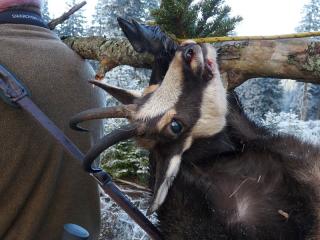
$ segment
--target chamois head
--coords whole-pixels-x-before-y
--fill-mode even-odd
[[[216,60],[216,51],[210,44],[197,44],[192,41],[186,41],[179,46],[162,82],[156,85],[149,86],[141,95],[134,92],[110,86],[97,81],[92,81],[92,83],[102,88],[125,105],[100,109],[89,110],[79,114],[72,119],[70,124],[72,128],[78,129],[77,124],[86,120],[102,118],[120,117],[129,119],[130,125],[114,131],[108,135],[87,155],[87,159],[93,160],[105,149],[118,142],[135,136],[139,144],[157,154],[155,184],[153,200],[148,213],[155,211],[164,202],[169,189],[179,170],[183,153],[189,149],[195,139],[209,137],[221,131],[225,125],[225,117],[227,110],[226,93],[221,81]]]

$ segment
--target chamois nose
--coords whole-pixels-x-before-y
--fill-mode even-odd
[[[184,57],[187,62],[191,62],[192,59],[195,54],[197,45],[196,44],[192,44],[190,45],[189,45],[185,48],[183,53]]]

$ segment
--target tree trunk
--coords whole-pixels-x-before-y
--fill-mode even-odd
[[[309,38],[294,38],[290,39],[266,40],[253,40],[233,41],[214,44],[219,54],[218,58],[221,74],[229,89],[234,88],[250,78],[263,77],[267,77],[283,79],[294,79],[305,82],[316,83],[320,84],[320,42],[315,39]],[[68,37],[63,41],[85,59],[92,59],[100,62],[100,69],[97,74],[97,78],[102,78],[106,72],[115,67],[121,65],[128,65],[139,68],[151,68],[153,60],[152,56],[148,54],[139,54],[133,50],[128,40],[121,38],[108,39],[101,37]]]

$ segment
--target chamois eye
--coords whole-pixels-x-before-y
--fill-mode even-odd
[[[187,62],[191,62],[193,56],[194,54],[194,52],[190,47],[185,54],[185,58]]]
[[[171,131],[175,134],[179,134],[181,133],[183,128],[181,123],[178,121],[174,119],[173,119],[171,123],[170,122],[170,127]]]

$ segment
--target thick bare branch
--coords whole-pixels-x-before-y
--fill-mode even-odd
[[[260,40],[276,40],[280,39],[299,38],[304,38],[311,37],[320,36],[320,32],[298,32],[300,33],[285,34],[279,35],[259,36],[233,36],[213,37],[198,38],[190,39],[198,43],[213,43],[231,41],[239,41]],[[187,40],[188,39],[177,39],[178,42],[183,42]]]
[[[259,77],[270,77],[284,79],[295,79],[300,81],[316,83],[320,84],[320,42],[314,39],[308,38],[302,38],[300,39],[264,40],[260,40],[236,42],[227,42],[217,46],[219,49],[219,53],[220,69],[224,79],[228,82],[229,88],[233,88],[239,85],[248,79]]]
[[[228,88],[233,88],[241,84],[248,79],[259,77],[271,77],[283,79],[295,79],[300,81],[316,83],[320,84],[320,41],[313,38],[289,38],[291,39],[259,40],[233,41],[220,43],[215,44],[219,53],[220,70],[225,81],[228,82]],[[107,70],[119,65],[128,65],[139,68],[150,68],[154,59],[149,54],[139,54],[134,51],[129,42],[125,39],[107,39],[100,37],[90,37],[88,38],[68,38],[64,40],[69,46],[83,57],[87,59],[94,59],[102,63],[102,67],[98,77],[102,77]]]
[[[153,61],[153,56],[146,54],[140,54],[135,51],[128,40],[124,38],[112,38],[108,39],[103,37],[70,37],[63,40],[64,42],[81,56],[86,59],[97,60],[100,64],[100,68],[97,74],[96,78],[99,79],[103,78],[106,72],[117,66],[122,65],[129,65],[138,68],[151,68]]]
[[[85,5],[88,3],[85,1],[81,2],[81,3],[74,6],[67,12],[66,12],[61,16],[55,19],[54,19],[48,23],[48,26],[50,30],[54,30],[57,25],[61,24],[68,19],[69,19],[70,16],[80,9]]]

